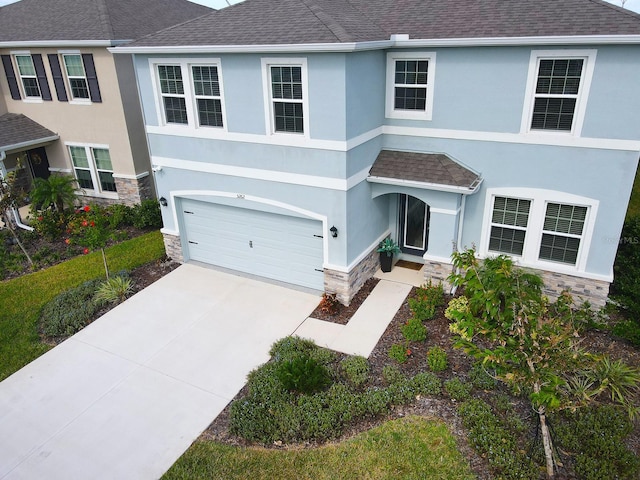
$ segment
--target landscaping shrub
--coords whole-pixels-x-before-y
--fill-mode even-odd
[[[133,290],[132,280],[126,276],[116,275],[100,284],[93,299],[100,304],[110,303],[111,304],[115,304],[120,303],[130,296]]]
[[[340,303],[334,294],[327,293],[323,293],[322,298],[319,305],[319,309],[324,313],[330,315],[335,315],[339,312]]]
[[[401,364],[406,362],[411,351],[407,346],[400,344],[395,344],[390,347],[388,354],[390,358],[396,361]]]
[[[285,388],[290,391],[308,394],[319,391],[328,386],[331,380],[327,368],[309,355],[299,355],[281,362],[278,368],[277,373],[278,378]]]
[[[346,377],[354,386],[359,387],[366,383],[369,378],[370,369],[368,361],[364,356],[352,356],[343,360],[340,364],[342,371]]]
[[[556,433],[556,442],[559,447],[574,457],[574,467],[576,475],[587,480],[636,479],[640,470],[640,461],[634,453],[625,446],[624,439],[631,432],[633,425],[624,409],[611,406],[599,406],[601,407],[579,410],[573,414],[569,412],[554,418],[554,425]]]
[[[444,386],[446,393],[453,399],[457,401],[464,401],[470,399],[470,393],[472,389],[472,385],[457,378],[453,378],[444,382]]]
[[[162,227],[162,220],[159,203],[155,200],[151,199],[141,201],[141,203],[133,207],[133,224],[136,228],[145,229],[154,229]]]
[[[118,229],[127,226],[133,226],[134,212],[133,208],[123,204],[114,204],[107,207],[107,214],[109,218],[109,222],[112,229]]]
[[[94,280],[85,282],[77,287],[62,293],[57,296],[43,307],[40,317],[41,330],[43,334],[49,337],[63,337],[72,335],[83,328],[99,310],[101,305],[93,300],[95,293],[101,282],[100,280]]]
[[[432,319],[435,316],[436,308],[444,304],[444,291],[441,284],[433,285],[430,280],[428,283],[420,287],[416,291],[416,298],[410,298],[408,302],[411,311],[414,317],[421,321]]]
[[[385,365],[382,370],[382,376],[385,382],[389,385],[391,385],[402,382],[405,378],[405,376],[396,366],[392,365]]]
[[[35,231],[44,238],[49,241],[55,241],[60,239],[66,231],[69,217],[70,214],[66,212],[59,212],[55,210],[48,209],[37,212],[37,211],[32,212],[35,219],[32,225]]]
[[[427,330],[420,320],[416,318],[410,318],[406,323],[401,326],[401,331],[406,340],[411,341],[425,341],[427,337]]]
[[[640,323],[640,247],[640,216],[635,216],[626,220],[624,224],[618,249],[614,264],[614,280],[611,286],[611,298],[617,301],[630,320],[636,323]]]
[[[438,346],[434,346],[427,351],[427,362],[430,370],[434,372],[438,372],[446,370],[448,363],[447,354],[445,350]]]
[[[632,344],[636,346],[640,346],[640,323],[634,320],[628,319],[629,320],[624,320],[614,325],[612,329],[612,333],[617,336],[622,338],[628,341]]]
[[[442,383],[438,377],[432,373],[428,372],[422,372],[415,375],[410,381],[416,395],[438,395],[441,393]]]
[[[497,385],[497,380],[489,374],[481,362],[475,362],[468,373],[469,379],[474,387],[484,390],[493,390]]]
[[[533,461],[523,454],[516,443],[512,432],[505,428],[500,421],[493,413],[490,406],[482,400],[472,399],[464,402],[457,408],[465,427],[469,431],[468,438],[470,443],[482,456],[486,457],[497,478],[508,480],[515,479],[539,479],[539,473],[538,468]]]

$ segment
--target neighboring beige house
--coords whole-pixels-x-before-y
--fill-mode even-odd
[[[0,54],[2,62],[0,77],[0,174],[15,169],[18,155],[26,159],[18,175],[27,184],[35,177],[47,178],[52,171],[75,175],[83,195],[93,202],[134,204],[155,195],[140,103],[137,93],[135,73],[130,56],[112,55],[107,49],[211,12],[211,9],[183,0],[24,0],[0,8]]]

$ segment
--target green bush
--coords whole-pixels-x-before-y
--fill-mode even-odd
[[[368,361],[364,356],[352,356],[343,360],[340,364],[342,371],[346,377],[354,386],[359,387],[366,383],[369,378],[370,369]]]
[[[118,229],[124,227],[133,225],[134,215],[134,210],[132,207],[122,204],[114,204],[107,207],[107,213],[109,220],[110,225],[112,229]]]
[[[472,389],[472,385],[457,378],[455,378],[445,381],[444,386],[446,393],[453,399],[457,401],[464,401],[470,399],[470,393]]]
[[[406,378],[404,374],[394,365],[385,365],[382,370],[382,376],[387,385],[391,385],[402,382]]]
[[[59,212],[55,210],[48,209],[40,211],[33,211],[32,214],[35,221],[31,223],[35,231],[49,241],[56,241],[61,239],[67,228],[69,214],[65,212]]]
[[[159,203],[155,200],[151,199],[141,201],[141,203],[133,207],[133,224],[136,228],[145,229],[156,229],[162,227],[162,220]]]
[[[328,386],[331,381],[329,371],[315,359],[307,355],[299,355],[281,362],[278,367],[277,374],[279,380],[287,390],[308,394],[316,392],[321,390]]]
[[[395,344],[390,347],[388,354],[390,358],[396,361],[401,364],[406,362],[410,353],[410,349],[408,349],[405,345],[399,344]]]
[[[624,409],[608,406],[601,406],[572,413],[566,413],[554,419],[556,442],[559,447],[575,456],[575,472],[578,477],[590,480],[627,479],[636,479],[640,470],[640,461],[636,455],[626,447],[624,440],[632,430],[633,425]]]
[[[417,374],[410,380],[413,388],[416,395],[438,395],[441,393],[442,383],[438,377],[432,373],[428,372],[422,372]]]
[[[408,302],[411,311],[414,317],[421,321],[432,319],[435,316],[436,308],[444,304],[444,292],[442,284],[434,285],[430,281],[417,289],[415,298],[410,298]]]
[[[481,362],[476,362],[472,367],[469,372],[469,379],[474,387],[484,390],[492,390],[496,388],[498,381],[493,377],[489,374]]]
[[[48,337],[63,337],[72,335],[83,328],[99,310],[101,305],[94,301],[94,295],[101,282],[100,280],[95,280],[86,282],[75,288],[61,293],[43,307],[40,317],[41,332]]]
[[[481,400],[473,399],[464,402],[457,408],[465,427],[469,431],[468,438],[470,443],[482,456],[486,457],[496,477],[507,480],[516,479],[539,479],[539,474],[538,468],[532,460],[522,453],[515,442],[514,435],[502,425],[500,421],[493,413],[489,405]]]
[[[419,341],[417,342],[425,341],[427,337],[427,330],[420,320],[416,318],[410,318],[406,323],[401,326],[401,331],[406,340],[411,341]]]
[[[436,372],[444,371],[448,367],[448,363],[447,354],[445,350],[438,346],[434,346],[427,351],[427,363],[431,371]]]
[[[624,339],[628,341],[632,344],[636,346],[640,346],[640,323],[634,320],[624,320],[614,325],[612,332],[615,335]]]
[[[614,280],[611,286],[611,298],[618,302],[621,307],[634,322],[638,324],[640,317],[640,248],[637,247],[640,243],[640,216],[634,216],[626,220],[623,227],[617,253],[614,264]]]

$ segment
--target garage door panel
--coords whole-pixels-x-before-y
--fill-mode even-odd
[[[187,258],[274,279],[318,289],[323,289],[324,277],[322,270],[323,250],[322,227],[321,222],[309,219],[191,200],[182,200],[185,243]]]

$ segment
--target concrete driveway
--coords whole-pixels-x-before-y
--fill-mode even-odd
[[[247,373],[268,359],[268,349],[274,341],[295,331],[317,305],[319,296],[224,273],[194,265],[183,265],[7,379],[0,384],[0,479],[154,479],[161,476],[232,399],[244,384]]]

